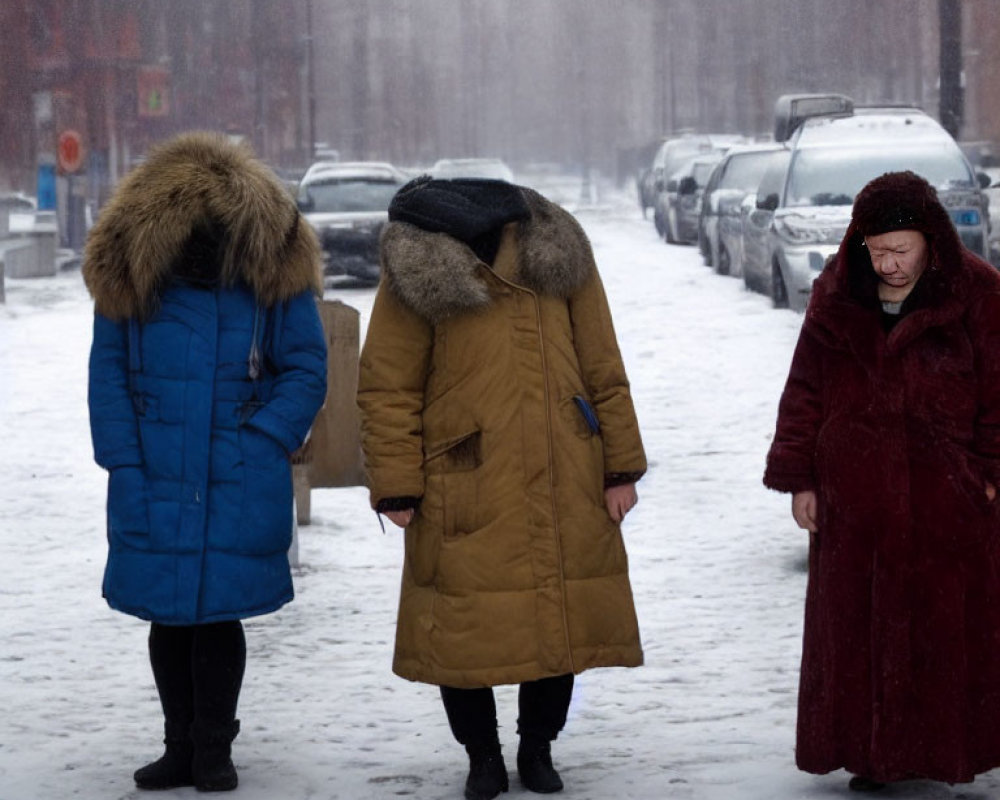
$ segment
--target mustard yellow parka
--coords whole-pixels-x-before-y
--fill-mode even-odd
[[[420,497],[419,511],[405,532],[405,553],[393,670],[406,679],[463,688],[515,683],[605,666],[638,666],[643,659],[621,532],[604,508],[605,475],[645,472],[646,460],[605,294],[584,232],[569,213],[530,190],[522,189],[532,218],[505,225],[493,267],[481,261],[458,239],[401,222],[389,222],[381,242],[382,273],[361,358],[359,392],[364,452],[373,508],[384,498]],[[592,432],[574,398],[586,398],[600,421],[600,434]]]

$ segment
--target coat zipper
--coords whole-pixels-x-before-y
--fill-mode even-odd
[[[571,673],[576,673],[569,633],[569,626],[566,599],[566,582],[558,516],[555,498],[555,487],[553,477],[554,465],[552,435],[553,426],[548,373],[541,313],[538,298],[535,292],[505,279],[484,263],[485,268],[500,281],[516,290],[527,293],[532,299],[536,320],[536,328],[538,335],[539,353],[542,367],[543,397],[545,407],[549,494],[552,513],[554,541],[557,552],[560,590],[562,596],[561,611],[567,656]]]
[[[546,433],[547,453],[549,467],[548,471],[549,492],[552,511],[553,529],[558,561],[560,589],[562,596],[561,608],[568,659],[571,673],[575,673],[572,648],[570,639],[566,597],[566,586],[563,555],[561,545],[560,528],[555,497],[555,488],[553,476],[554,466],[552,435],[553,426],[548,373],[545,352],[545,344],[540,307],[537,295],[531,292],[535,310],[541,362],[546,416]]]

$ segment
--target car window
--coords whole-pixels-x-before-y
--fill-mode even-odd
[[[770,195],[775,195],[776,198],[780,199],[784,185],[786,171],[790,156],[790,152],[783,149],[774,152],[771,156],[769,163],[762,176],[757,191],[757,199],[759,203]]]
[[[314,181],[302,187],[299,198],[310,202],[310,212],[327,213],[341,213],[375,211],[386,211],[393,196],[401,185],[394,181],[366,179],[331,179]]]
[[[758,152],[733,155],[729,160],[725,174],[720,184],[720,188],[733,189],[738,189],[748,192],[753,191],[757,188],[764,173],[771,160],[772,151]]]
[[[974,187],[973,176],[959,148],[936,147],[932,149],[892,148],[850,148],[813,148],[797,151],[790,169],[785,205],[792,206],[850,205],[861,188],[871,180],[887,172],[912,169],[938,188]]]
[[[696,163],[693,167],[693,176],[698,186],[702,187],[706,185],[708,179],[715,167],[716,162],[709,162],[705,163]]]
[[[711,152],[711,147],[710,143],[697,140],[686,140],[681,142],[676,142],[674,147],[668,153],[664,161],[664,170],[668,175],[672,175],[681,169],[686,162],[699,155]]]
[[[724,175],[725,167],[723,161],[715,165],[705,187],[705,192],[710,193],[719,188]]]

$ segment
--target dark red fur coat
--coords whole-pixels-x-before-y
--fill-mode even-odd
[[[811,539],[800,687],[796,761],[800,769],[821,774],[839,768],[885,781],[919,777],[958,783],[1000,765],[1000,499],[987,500],[987,481],[1000,488],[1000,275],[960,245],[953,230],[930,232],[931,263],[911,294],[913,309],[887,335],[882,328],[874,273],[858,232],[850,228],[837,256],[816,281],[782,398],[764,480],[770,488],[790,493],[813,488],[818,493],[818,531]]]

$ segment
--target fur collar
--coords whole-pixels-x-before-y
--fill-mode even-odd
[[[320,249],[315,234],[298,212],[292,197],[271,170],[253,157],[248,147],[233,143],[221,134],[197,132],[183,134],[153,150],[147,161],[126,175],[90,232],[85,249],[82,273],[98,312],[113,319],[146,318],[156,307],[159,296],[170,278],[172,266],[198,222],[217,221],[226,233],[227,243],[220,268],[222,285],[246,282],[263,305],[270,306],[307,290],[322,292]]]
[[[391,222],[386,226],[381,239],[381,262],[386,284],[399,300],[422,317],[435,324],[458,314],[483,308],[490,303],[490,293],[481,271],[487,268],[466,244],[444,233],[431,233],[406,222]],[[521,191],[531,212],[529,219],[519,223],[517,283],[539,294],[568,298],[583,285],[595,269],[590,245],[580,225],[569,213],[532,190],[521,187]]]

